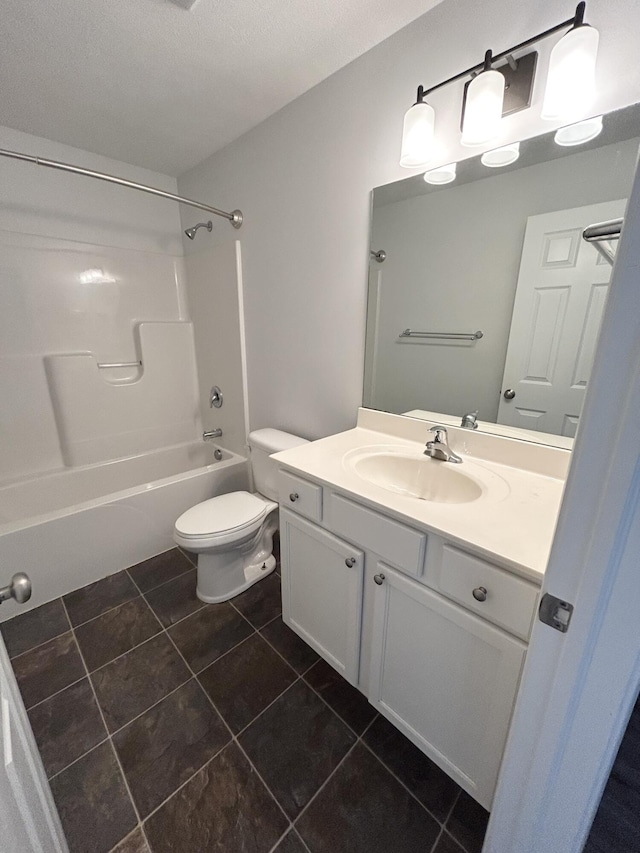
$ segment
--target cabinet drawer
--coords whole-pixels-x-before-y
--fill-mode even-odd
[[[538,587],[481,559],[446,544],[442,548],[441,558],[434,574],[435,585],[438,590],[471,610],[520,637],[528,639],[539,592]],[[486,599],[480,602],[473,596],[474,589],[481,596],[486,589]]]
[[[280,471],[279,476],[279,501],[282,507],[286,506],[298,513],[310,519],[318,522],[322,520],[322,487],[305,480],[288,472]]]
[[[332,531],[341,535],[375,553],[392,565],[416,576],[420,576],[423,570],[427,535],[388,518],[338,495],[330,492],[327,503],[328,523]]]

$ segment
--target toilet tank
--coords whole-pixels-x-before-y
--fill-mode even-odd
[[[277,479],[278,465],[269,455],[308,443],[306,439],[283,431],[271,428],[252,431],[249,435],[248,443],[250,448],[251,461],[254,478],[255,491],[272,500],[277,501],[278,493]]]

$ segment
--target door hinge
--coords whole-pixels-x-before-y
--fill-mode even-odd
[[[546,592],[542,597],[539,609],[539,617],[540,621],[563,633],[567,633],[574,608],[573,605]]]

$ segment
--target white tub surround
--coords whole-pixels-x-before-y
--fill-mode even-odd
[[[431,429],[432,423],[361,409],[356,429],[274,455],[280,467],[283,620],[340,673],[367,696],[370,702],[478,802],[490,810],[555,525],[569,459],[568,451],[450,427],[447,446]],[[441,458],[423,455],[428,440]],[[452,452],[461,456],[461,462],[441,460]]]
[[[477,553],[524,577],[540,583],[548,558],[570,458],[569,451],[448,426],[450,447],[464,459],[462,465],[440,462],[454,475],[463,475],[476,484],[480,492],[478,498],[459,503],[420,499],[368,481],[354,471],[353,457],[360,452],[422,454],[426,442],[434,436],[428,431],[436,422],[421,421],[360,408],[357,428],[275,455],[275,459],[285,468],[318,481],[356,498],[365,505],[384,510],[385,514],[443,536],[449,540]]]
[[[222,449],[220,462],[214,459],[215,445],[192,442],[111,462],[63,470],[38,478],[17,480],[0,487],[0,562],[6,569],[27,571],[33,584],[33,595],[27,607],[18,607],[13,601],[3,604],[0,615],[3,620],[174,547],[172,536],[175,519],[188,508],[199,502],[220,494],[250,487],[247,459]]]

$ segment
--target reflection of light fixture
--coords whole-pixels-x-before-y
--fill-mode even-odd
[[[456,162],[447,164],[426,172],[423,177],[424,177],[425,182],[435,185],[441,185],[450,183],[454,181],[456,177]]]
[[[565,147],[579,145],[587,142],[597,137],[603,129],[603,116],[599,115],[558,129],[555,134],[554,140],[557,144]]]
[[[465,146],[474,146],[483,144],[496,137],[499,131],[502,118],[505,84],[505,78],[500,72],[492,69],[492,56],[491,51],[487,51],[485,55],[484,67],[482,72],[472,79],[467,88],[463,112],[463,118],[461,144]]]
[[[595,68],[599,38],[599,31],[584,23],[585,3],[580,3],[577,9],[573,27],[554,47],[551,53],[541,118],[553,120],[577,118],[583,116],[592,104],[595,94]]]
[[[482,164],[491,168],[496,168],[508,165],[514,162],[518,159],[520,151],[520,142],[516,142],[488,151],[482,154],[481,159]]]
[[[81,284],[85,284],[87,285],[94,284],[115,283],[115,279],[112,277],[102,269],[92,268],[94,269],[88,269],[80,273],[78,277]]]
[[[422,168],[428,163],[432,156],[435,126],[435,111],[430,105],[423,101],[423,89],[419,86],[417,101],[406,113],[404,119],[402,147],[400,165],[407,168]]]
[[[585,114],[594,95],[595,65],[599,33],[584,22],[586,3],[581,1],[572,17],[498,54],[487,51],[484,61],[427,88],[419,86],[416,103],[405,113],[400,164],[407,168],[422,168],[432,159],[435,136],[435,111],[425,100],[431,93],[452,83],[470,78],[465,89],[461,143],[466,146],[483,145],[497,136],[502,116],[530,107],[537,57],[536,51],[524,53],[532,45],[556,33],[571,28],[552,50],[543,111],[544,118],[575,120]]]

